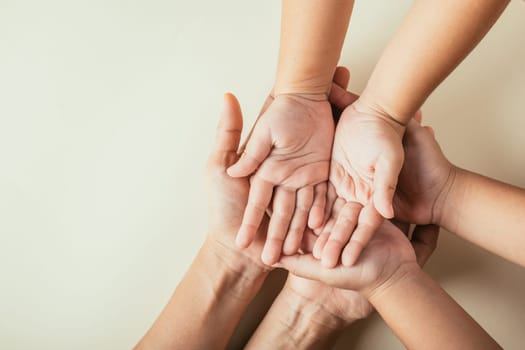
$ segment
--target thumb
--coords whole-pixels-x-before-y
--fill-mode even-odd
[[[243,124],[242,114],[239,103],[235,96],[230,93],[226,93],[224,96],[223,106],[219,122],[217,126],[215,141],[213,152],[216,154],[226,152],[237,152],[239,145]]]
[[[403,150],[399,152],[392,152],[380,157],[376,165],[374,177],[374,187],[373,202],[378,212],[385,218],[393,218],[394,214],[392,203],[396,188],[399,174],[403,164],[404,155]]]
[[[251,136],[247,142],[246,147],[239,160],[233,165],[226,170],[228,174],[233,177],[245,177],[255,172],[260,165],[266,158],[271,151],[272,145],[270,131],[266,124],[261,124],[257,123]]]

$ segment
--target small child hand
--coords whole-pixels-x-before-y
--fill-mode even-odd
[[[351,236],[342,258],[345,265],[349,266],[353,265],[381,222],[380,216],[391,219],[394,215],[392,202],[397,183],[399,173],[403,165],[404,155],[402,140],[405,127],[389,117],[384,116],[365,106],[359,100],[345,109],[337,126],[332,154],[332,159],[330,173],[330,181],[334,186],[338,196],[350,202],[359,202],[363,207],[356,225],[365,229],[348,234],[344,237],[336,237],[331,235],[327,243],[327,247],[336,247],[329,240],[334,240],[338,242],[337,249],[331,249],[330,253],[323,253],[323,261],[326,255],[339,255],[344,246],[341,242],[343,238]],[[327,258],[331,261],[338,261],[333,258]]]
[[[312,100],[294,95],[278,95],[258,120],[247,143],[246,148],[239,161],[228,169],[228,174],[233,177],[242,177],[252,175],[248,202],[236,241],[239,246],[246,247],[252,242],[267,208],[272,200],[272,214],[266,242],[262,255],[263,262],[270,265],[278,261],[282,250],[287,254],[293,254],[299,249],[304,231],[308,221],[319,225],[323,219],[326,190],[326,182],[328,178],[330,155],[334,132],[334,124],[329,103],[325,100]]]

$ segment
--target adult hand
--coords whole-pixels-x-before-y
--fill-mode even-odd
[[[328,178],[331,143],[333,139],[334,127],[330,106],[326,98],[318,100],[296,95],[280,95],[275,98],[258,120],[250,136],[240,160],[228,169],[228,174],[233,177],[244,177],[252,175],[248,202],[237,238],[237,244],[241,247],[248,247],[253,240],[267,208],[273,197],[272,216],[269,226],[266,244],[263,251],[262,259],[268,266],[277,261],[282,250],[290,254],[296,252],[300,245],[302,235],[309,219],[314,225],[323,219],[324,208],[323,204],[326,191],[326,182]]]
[[[220,121],[217,128],[215,145],[208,159],[206,170],[209,210],[208,210],[210,233],[209,238],[218,255],[224,259],[227,265],[234,269],[238,269],[240,263],[249,263],[267,271],[268,267],[261,263],[259,257],[261,253],[268,223],[267,217],[263,216],[261,225],[254,243],[247,249],[239,249],[235,243],[235,237],[241,225],[243,213],[248,201],[248,196],[250,188],[248,177],[232,178],[226,173],[226,169],[236,162],[239,158],[238,151],[243,124],[242,115],[238,101],[232,94],[225,94],[224,103]]]
[[[418,114],[408,125],[403,142],[405,153],[405,161],[399,177],[399,180],[393,203],[394,203],[395,217],[401,221],[419,224],[437,224],[440,220],[443,204],[454,180],[457,169],[447,160],[435,139],[433,128],[420,126],[422,114]]]

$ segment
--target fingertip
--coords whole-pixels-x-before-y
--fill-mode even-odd
[[[235,167],[234,169],[235,164],[231,166],[226,169],[227,174],[231,177],[236,177],[234,176],[235,172]],[[232,169],[233,167],[233,171]]]
[[[392,207],[392,205],[386,205],[384,208],[382,215],[384,218],[389,219],[393,219],[394,217],[394,211]]]
[[[251,244],[251,240],[247,237],[248,236],[241,231],[237,234],[235,242],[238,247],[242,249],[244,249],[248,247]]]
[[[285,241],[283,247],[283,254],[288,255],[292,255],[298,252],[300,245],[301,242],[300,241],[298,242],[294,240],[290,239],[285,239]],[[289,237],[288,235],[287,238]]]
[[[336,254],[330,246],[330,242],[328,242],[323,250],[321,258],[321,264],[326,268],[334,268],[337,264],[339,260],[339,254]]]
[[[344,250],[341,257],[342,263],[345,267],[352,267],[357,261],[361,252],[360,248],[352,243],[351,241]]]
[[[242,166],[243,166],[242,161],[242,156],[236,163],[229,167],[228,167],[226,171],[229,176],[235,178],[244,177],[249,175],[250,174],[245,172],[247,171],[243,171]]]
[[[270,266],[274,265],[277,261],[278,262],[280,257],[279,254],[272,250],[267,247],[265,247],[262,252],[261,255],[261,260],[265,265]]]
[[[390,187],[383,191],[379,191],[374,194],[374,206],[377,211],[383,217],[387,219],[392,219],[394,216],[394,211],[392,203],[392,198],[395,191]],[[389,195],[392,194],[392,196]]]
[[[355,263],[357,259],[355,256],[349,255],[343,255],[342,258],[342,264],[346,267],[352,267]]]
[[[321,260],[321,263],[323,267],[328,268],[330,269],[335,267],[337,263],[338,262],[334,262],[334,259],[330,256],[323,256]]]
[[[319,229],[321,226],[323,222],[322,222],[324,218],[324,208],[322,208],[318,206],[314,206],[311,210],[308,219],[308,227],[312,229],[313,230]]]

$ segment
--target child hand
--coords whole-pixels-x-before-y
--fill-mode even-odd
[[[252,242],[267,208],[273,197],[272,214],[266,242],[262,255],[263,262],[270,265],[277,261],[283,248],[286,254],[295,253],[300,246],[303,233],[308,221],[317,222],[322,221],[324,213],[324,205],[334,127],[330,105],[326,100],[313,100],[294,95],[278,95],[258,120],[249,138],[244,152],[238,162],[228,169],[228,174],[233,177],[244,177],[252,174],[249,198],[236,241],[239,246],[246,247]]]
[[[322,282],[332,287],[356,291],[368,298],[377,289],[389,284],[400,269],[411,267],[418,268],[424,264],[435,249],[438,237],[439,227],[434,225],[422,226],[417,226],[410,242],[401,230],[388,220],[384,221],[377,233],[364,250],[361,258],[354,266],[350,267],[339,265],[335,268],[327,269],[312,254],[298,254],[291,256],[284,256],[276,266],[287,269],[293,275]]]
[[[357,225],[366,228],[358,233],[350,233],[336,239],[339,243],[328,255],[339,256],[346,240],[350,239],[343,255],[343,262],[348,266],[353,265],[366,245],[371,239],[376,229],[368,229],[378,227],[381,221],[380,215],[387,218],[392,218],[394,214],[392,202],[397,183],[398,176],[403,164],[404,156],[402,141],[404,126],[386,116],[381,115],[363,104],[358,100],[345,109],[337,126],[334,141],[330,174],[330,181],[334,186],[338,196],[350,202],[359,202],[363,207]],[[330,261],[338,261],[332,257]]]

